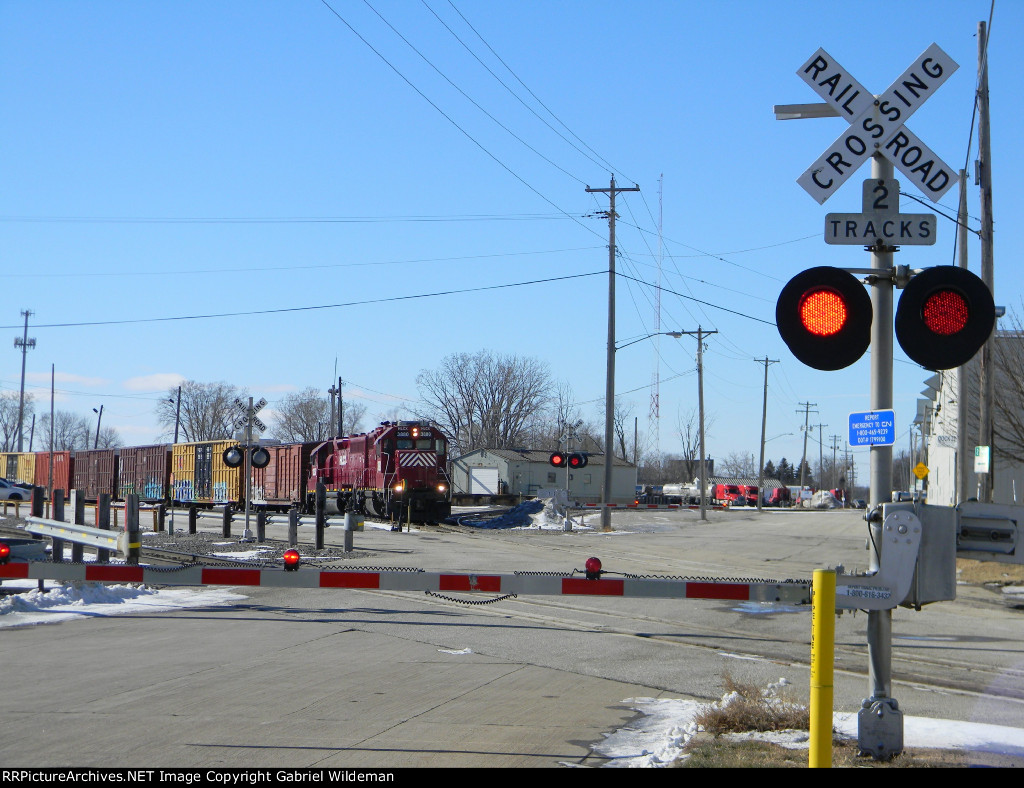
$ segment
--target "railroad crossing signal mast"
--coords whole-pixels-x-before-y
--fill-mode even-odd
[[[934,43],[883,93],[875,97],[821,48],[796,73],[825,101],[825,105],[785,105],[774,108],[778,119],[842,116],[851,126],[798,178],[798,183],[821,205],[870,157],[872,161],[871,179],[864,182],[862,214],[827,214],[825,225],[825,243],[864,246],[872,258],[868,269],[811,268],[797,275],[782,290],[775,311],[780,334],[799,361],[819,370],[838,370],[856,362],[871,345],[870,412],[865,417],[892,412],[893,288],[904,288],[895,317],[895,335],[909,358],[929,369],[947,369],[966,363],[980,348],[994,329],[995,311],[991,293],[978,277],[958,267],[944,266],[918,271],[893,266],[893,255],[900,245],[923,245],[935,242],[935,216],[899,213],[899,184],[894,178],[894,166],[934,201],[959,181],[957,175],[903,124],[959,66]],[[903,715],[891,693],[891,609],[868,611],[869,698],[864,700],[857,720],[860,749],[880,759],[897,755],[903,750]],[[873,442],[870,449],[870,490],[871,572],[877,572],[882,560],[882,507],[892,490],[892,443]],[[860,283],[870,285],[869,297]]]

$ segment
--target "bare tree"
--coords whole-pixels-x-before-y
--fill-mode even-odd
[[[677,435],[682,445],[681,457],[679,461],[683,480],[692,481],[700,476],[700,432],[699,411],[696,407],[684,412],[679,412],[677,416]],[[705,414],[705,440],[714,420]]]
[[[54,411],[52,443],[51,441],[50,414],[45,414],[39,421],[38,431],[43,451],[71,451],[82,449],[91,448],[92,444],[91,435],[91,420],[84,416],[67,411],[58,410]]]
[[[757,463],[753,456],[749,454],[732,452],[724,460],[720,460],[718,471],[720,475],[731,478],[752,478],[757,477]]]
[[[365,416],[367,409],[366,404],[348,401],[344,404],[342,417],[343,425],[343,433],[346,435],[351,435],[361,430],[362,422]]]
[[[3,452],[17,451],[18,430],[19,393],[14,391],[0,393],[0,434],[2,438]],[[34,407],[34,397],[27,392],[24,403],[24,426],[25,445],[28,446],[28,438]]]
[[[456,453],[465,453],[477,448],[511,448],[523,443],[531,420],[548,406],[554,393],[554,386],[546,364],[538,360],[508,355],[500,357],[485,350],[474,354],[454,354],[443,359],[439,370],[422,370],[416,378],[423,403],[424,415],[438,423],[450,436]]]
[[[201,383],[189,380],[181,384],[181,406],[179,430],[179,441],[192,442],[229,439],[234,433],[233,423],[241,413],[234,403],[236,399],[247,402],[248,392],[226,383]],[[177,394],[179,388],[175,387],[168,391],[168,397],[159,402],[156,409],[158,422],[173,436],[176,422]]]
[[[993,365],[995,369],[995,389],[998,393],[995,399],[993,423],[995,451],[997,457],[1017,463],[1024,463],[1024,325],[1016,313],[1011,313],[1006,319],[1012,329],[997,331],[993,344]],[[977,379],[971,379],[971,402],[978,402]],[[986,445],[986,437],[978,436],[979,445]],[[975,412],[973,422],[978,422]]]
[[[335,430],[331,420],[331,408],[329,400],[315,387],[308,387],[300,392],[287,395],[279,403],[275,411],[273,430],[274,437],[287,442],[305,442],[322,441],[334,434]]]
[[[117,429],[113,427],[108,426],[106,427],[101,427],[97,441],[94,433],[93,447],[103,449],[119,448],[123,446],[123,441]]]

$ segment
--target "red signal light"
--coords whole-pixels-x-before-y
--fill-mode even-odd
[[[10,557],[11,551],[10,546],[5,543],[0,543],[0,565],[8,563]]]
[[[561,452],[553,452],[549,458],[549,462],[553,467],[560,468],[565,467],[567,462],[567,457],[565,453]]]
[[[837,370],[851,365],[860,358],[869,346],[872,318],[871,299],[861,283],[851,274],[838,268],[819,266],[802,272],[789,281],[780,294],[776,309],[776,321],[780,335],[793,353],[802,363],[820,370]]]
[[[287,571],[296,571],[300,562],[300,555],[298,551],[293,549],[291,549],[284,552],[282,558],[283,558],[284,568]]]
[[[831,336],[839,332],[846,323],[847,315],[846,303],[841,295],[831,288],[808,290],[801,299],[800,306],[800,317],[805,328],[810,332],[818,336]]]
[[[922,314],[925,325],[934,333],[945,336],[956,334],[967,326],[969,316],[967,304],[962,294],[952,290],[941,290],[929,296],[923,307]]]
[[[922,271],[913,277],[904,290],[895,315],[895,331],[898,342],[910,359],[928,369],[939,370],[961,366],[973,357],[992,333],[995,320],[995,307],[991,292],[980,278],[966,269],[955,266],[937,266]]]
[[[569,468],[576,469],[580,469],[586,467],[588,463],[588,457],[584,454],[574,453],[569,455],[567,460]]]
[[[602,572],[602,562],[596,557],[587,558],[585,565],[586,578],[589,580],[599,579]]]

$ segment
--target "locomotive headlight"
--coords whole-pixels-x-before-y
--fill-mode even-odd
[[[393,490],[396,494],[401,494],[404,488],[404,484],[400,482],[394,485]]]
[[[441,493],[445,492],[446,488],[447,487],[443,484],[439,484],[437,487],[438,492],[442,492]]]

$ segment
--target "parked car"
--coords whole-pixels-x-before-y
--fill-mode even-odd
[[[851,504],[853,508],[858,509],[867,509],[867,503],[865,499],[861,499],[857,498],[852,500]]]
[[[28,501],[31,497],[31,490],[27,488],[12,483],[4,479],[0,479],[0,500],[23,501]]]

